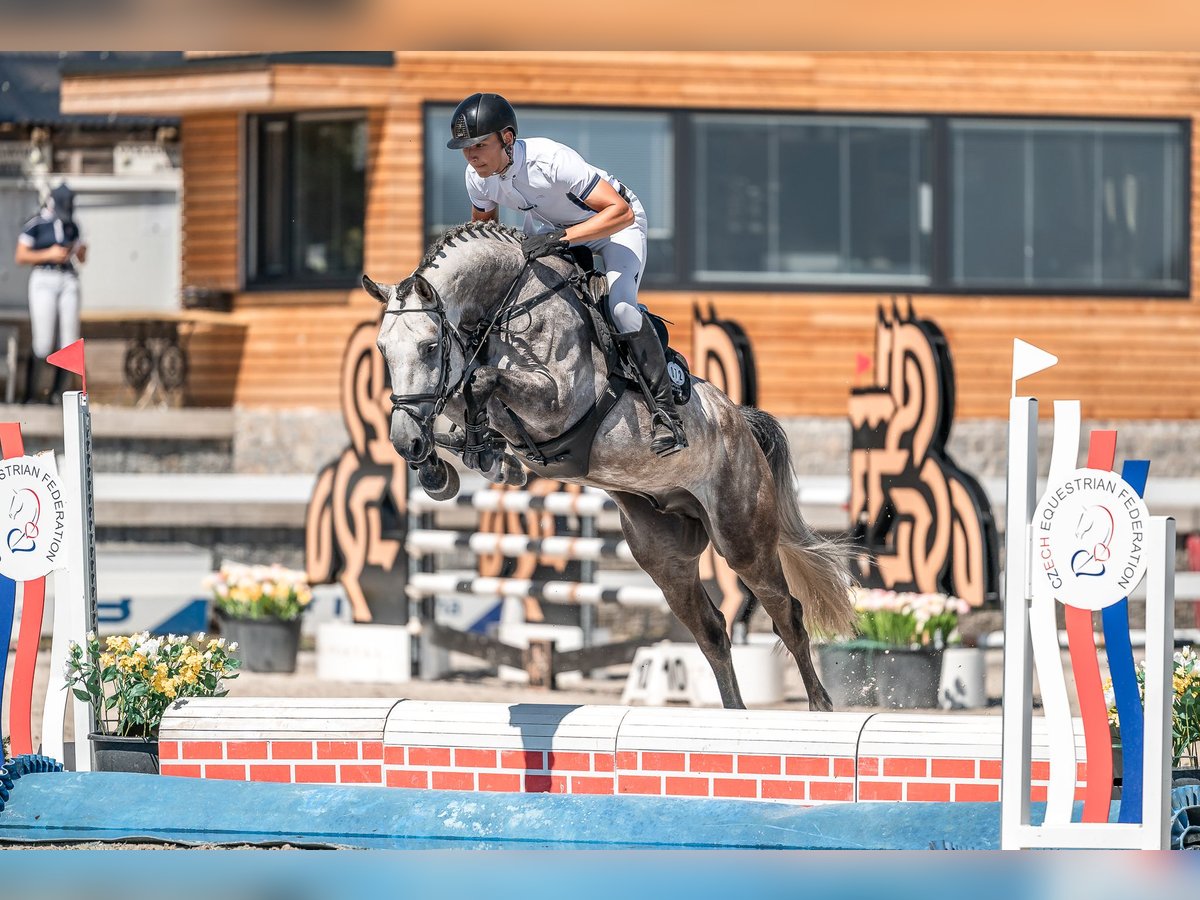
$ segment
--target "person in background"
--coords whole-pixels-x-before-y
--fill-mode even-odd
[[[74,219],[74,191],[64,183],[52,190],[40,213],[27,222],[18,238],[15,254],[15,263],[33,266],[28,289],[32,346],[26,370],[24,403],[36,402],[39,398],[54,404],[61,397],[67,373],[56,367],[52,386],[43,399],[38,396],[41,369],[50,367],[43,360],[53,352],[75,342],[80,336],[80,291],[76,264],[86,261],[87,248],[78,225]]]

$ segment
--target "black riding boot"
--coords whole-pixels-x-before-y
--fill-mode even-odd
[[[54,377],[50,391],[46,398],[45,402],[50,405],[60,405],[62,401],[62,395],[67,388],[69,373],[65,370],[56,366],[54,369]]]
[[[31,352],[26,361],[23,397],[21,403],[28,404],[40,402],[39,391],[39,375],[46,365]]]
[[[651,448],[658,456],[667,456],[686,448],[688,444],[674,400],[671,383],[666,370],[666,361],[662,345],[649,317],[644,315],[639,331],[616,335],[629,349],[632,360],[639,370],[647,388],[647,402],[652,413],[653,429]]]

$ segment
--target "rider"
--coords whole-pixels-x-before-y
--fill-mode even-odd
[[[462,101],[453,112],[448,149],[461,149],[467,162],[466,189],[473,206],[473,221],[496,220],[500,205],[525,213],[523,250],[528,261],[556,253],[575,243],[601,253],[609,285],[608,310],[611,321],[621,330],[614,337],[624,343],[649,388],[653,427],[651,450],[664,457],[689,446],[675,404],[662,346],[650,318],[641,314],[636,291],[646,264],[647,222],[643,207],[632,191],[604,171],[591,165],[570,147],[545,138],[518,139],[515,109],[498,94],[476,93]]]

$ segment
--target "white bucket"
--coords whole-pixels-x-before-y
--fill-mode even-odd
[[[986,707],[988,701],[985,684],[986,664],[986,650],[976,647],[948,647],[943,652],[943,662],[938,694],[940,707],[944,709],[974,709]]]

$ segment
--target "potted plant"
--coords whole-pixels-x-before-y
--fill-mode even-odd
[[[1173,689],[1172,708],[1172,763],[1175,779],[1200,779],[1200,658],[1189,645],[1174,653],[1172,680]],[[1121,748],[1119,722],[1114,692],[1110,678],[1105,684],[1109,721],[1112,728],[1115,763],[1115,775],[1119,778],[1121,773],[1119,752]],[[1144,703],[1145,691],[1145,663],[1141,662],[1136,670],[1139,693]]]
[[[103,644],[93,632],[86,635],[86,649],[72,640],[65,672],[66,686],[79,700],[92,703],[100,730],[89,734],[97,770],[158,773],[158,731],[163,714],[171,704],[188,697],[224,696],[223,680],[236,679],[241,662],[232,654],[238,647],[222,638],[208,639],[201,633],[194,642],[186,636],[151,637],[147,631],[127,636],[107,636]]]
[[[205,580],[212,593],[222,634],[241,645],[245,670],[256,672],[294,672],[300,636],[301,616],[313,599],[303,572],[286,569],[280,565],[254,566],[225,563],[217,574]]]
[[[836,705],[900,708],[932,708],[937,706],[943,649],[958,640],[958,617],[970,608],[965,601],[949,595],[900,592],[872,589],[857,589],[854,597],[856,635],[825,644],[819,652],[826,685]]]

